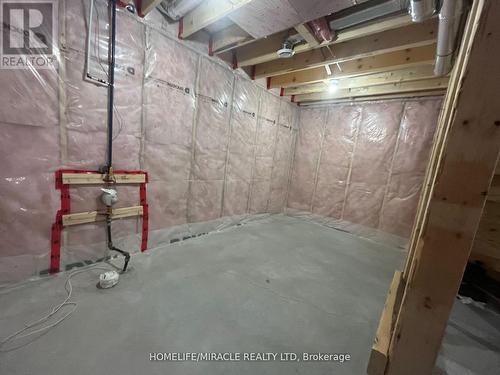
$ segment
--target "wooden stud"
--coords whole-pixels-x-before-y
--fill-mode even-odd
[[[390,334],[393,330],[397,316],[397,310],[401,298],[404,285],[402,281],[402,273],[396,270],[391,283],[382,315],[382,318],[379,324],[370,357],[369,364],[367,371],[367,375],[383,374],[387,363],[387,358],[386,353],[388,352],[390,341]]]
[[[486,200],[487,191],[494,174],[500,149],[500,108],[493,103],[500,83],[500,72],[496,64],[500,58],[500,26],[498,19],[500,12],[500,2],[492,0],[475,0],[471,12],[438,127],[426,179],[427,192],[422,195],[421,213],[414,228],[415,238],[403,278],[405,286],[402,300],[398,309],[396,324],[392,333],[388,332],[391,338],[385,375],[416,375],[431,374],[438,354],[451,309],[454,303]]]

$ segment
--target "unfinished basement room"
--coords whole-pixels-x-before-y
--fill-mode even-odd
[[[500,36],[500,0],[0,0],[1,35],[0,49],[0,375],[258,375],[500,375]]]

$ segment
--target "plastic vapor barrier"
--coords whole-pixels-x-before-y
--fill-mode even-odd
[[[298,114],[297,106],[268,92],[214,59],[195,51],[192,42],[181,42],[172,36],[172,27],[155,11],[143,20],[121,9],[117,15],[113,164],[114,170],[143,170],[148,172],[149,248],[201,234],[275,212],[281,212],[285,208]],[[58,33],[50,42],[56,62],[49,68],[30,67],[0,70],[0,124],[1,128],[0,149],[2,164],[0,186],[1,201],[0,205],[0,285],[47,272],[49,265],[51,227],[60,204],[60,192],[55,189],[54,172],[62,168],[97,170],[106,161],[107,87],[85,79],[87,23],[90,0],[64,1],[56,2]],[[63,270],[95,261],[106,255],[105,226],[102,222],[64,228],[61,264]],[[107,81],[108,19],[107,1],[96,0],[91,33],[89,73],[103,81]],[[141,218],[113,221],[113,236],[118,247],[131,252],[140,250]],[[71,187],[71,213],[102,210],[99,187]],[[118,186],[119,202],[117,208],[139,205],[139,189],[134,186]]]
[[[300,110],[299,130],[293,168],[288,204],[290,214],[305,216],[309,213],[324,217],[323,221],[331,226],[373,238],[375,232],[369,228],[376,229],[380,232],[393,234],[407,239],[412,227],[435,129],[442,101],[439,97],[428,99],[347,104]]]

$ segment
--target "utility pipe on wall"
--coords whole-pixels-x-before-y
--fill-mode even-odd
[[[435,0],[411,0],[409,9],[412,21],[415,22],[423,22],[428,19],[432,17],[436,9],[436,4]]]
[[[464,5],[462,0],[443,0],[439,16],[439,25],[437,41],[437,45],[436,60],[434,70],[434,74],[437,76],[442,76],[448,74],[451,70],[453,66],[452,61],[457,45],[457,37]]]
[[[116,0],[111,0],[110,3],[111,22],[110,49],[109,56],[108,77],[108,125],[107,132],[108,130],[107,139],[107,162],[106,166],[108,175],[112,173],[112,160],[113,126],[114,93],[114,82],[115,60],[116,31]]]

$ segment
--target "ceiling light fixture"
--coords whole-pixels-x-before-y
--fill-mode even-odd
[[[329,81],[328,82],[328,91],[329,93],[333,93],[337,92],[339,88],[339,84],[338,80],[331,80]]]

